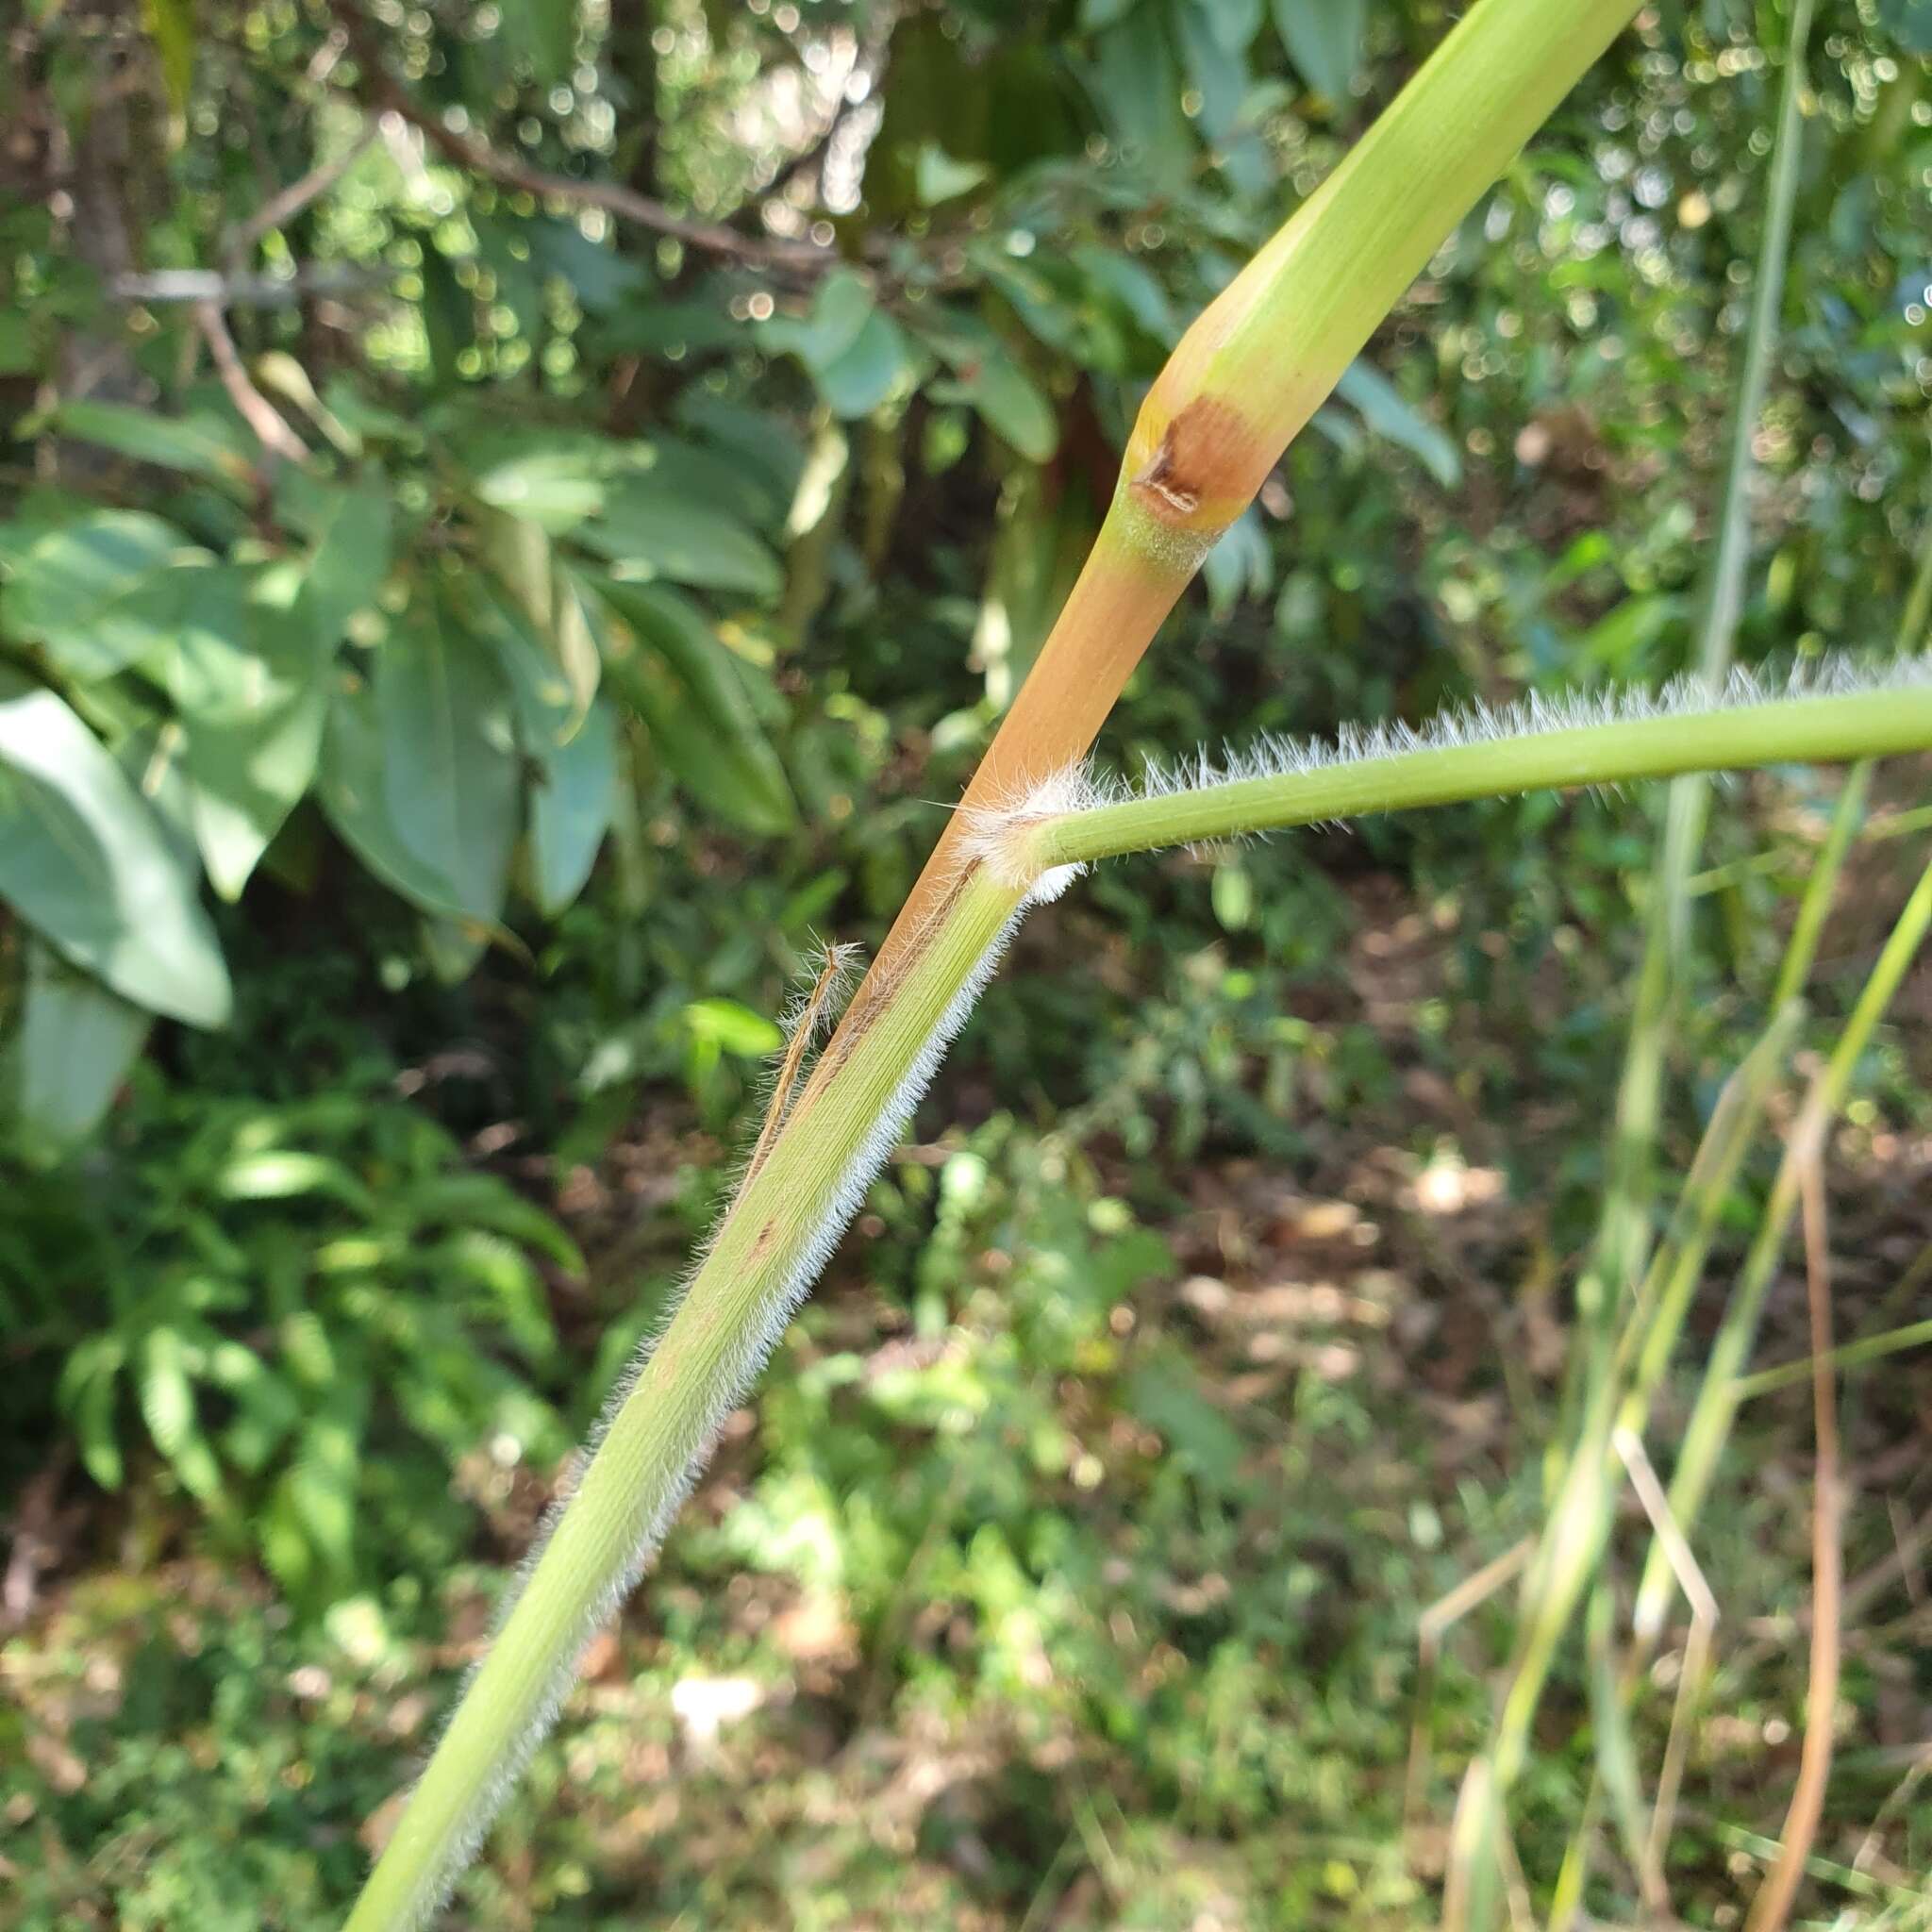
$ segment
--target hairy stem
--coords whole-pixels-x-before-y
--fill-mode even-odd
[[[655,1349],[618,1403],[568,1505],[559,1511],[488,1656],[471,1683],[347,1923],[349,1932],[419,1925],[442,1898],[567,1690],[579,1650],[635,1581],[709,1449],[720,1423],[749,1382],[845,1224],[994,960],[1022,895],[981,875],[960,882],[942,919],[880,1020],[853,1049],[837,1082],[803,1098],[738,1200]]]
[[[1010,862],[1018,875],[1157,847],[1199,842],[1378,812],[1541,790],[1610,785],[1696,771],[1724,770],[1781,762],[1840,762],[1932,745],[1932,682],[1575,726],[1422,748],[1093,807],[1027,823],[1022,807]]]

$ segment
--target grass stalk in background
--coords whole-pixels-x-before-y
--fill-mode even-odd
[[[1641,1272],[1650,1231],[1663,1074],[1671,1036],[1670,1011],[1687,950],[1690,879],[1703,841],[1708,806],[1708,779],[1690,774],[1672,785],[1657,856],[1648,885],[1644,949],[1618,1095],[1604,1212],[1594,1251],[1578,1283],[1578,1307],[1588,1344],[1572,1355],[1573,1376],[1598,1374],[1621,1297]],[[1802,97],[1814,0],[1793,0],[1754,288],[1717,505],[1715,540],[1692,658],[1695,675],[1716,688],[1730,670],[1750,551],[1750,488],[1756,466],[1753,451],[1778,336],[1802,151]]]

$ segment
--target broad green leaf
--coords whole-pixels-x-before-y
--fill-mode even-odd
[[[1034,462],[1049,460],[1058,442],[1058,424],[1050,401],[991,326],[976,313],[958,308],[938,312],[922,322],[923,337],[953,373],[950,380],[932,383],[926,392],[937,402],[968,404],[1022,456]]]
[[[341,641],[351,619],[376,600],[391,564],[392,522],[390,492],[377,471],[331,493],[332,499],[308,562],[297,611],[320,655],[331,653]]]
[[[1337,384],[1337,393],[1349,403],[1374,433],[1414,453],[1444,489],[1456,487],[1461,479],[1460,455],[1454,439],[1419,414],[1382,375],[1370,364],[1357,359],[1345,370]]]
[[[208,561],[174,525],[144,512],[106,510],[58,525],[37,538],[19,559],[0,599],[0,627],[43,644],[62,672],[78,680],[103,678],[162,647],[169,632],[163,580],[177,565]]]
[[[883,310],[874,309],[844,352],[813,372],[820,391],[832,413],[843,420],[856,420],[871,414],[914,378],[915,363],[906,334]]]
[[[991,342],[980,356],[958,365],[954,378],[931,384],[927,392],[935,401],[969,403],[995,431],[1030,462],[1042,463],[1051,458],[1058,443],[1058,422],[1048,397],[1004,347]]]
[[[591,314],[603,315],[637,300],[650,277],[641,263],[608,243],[591,241],[572,220],[521,220],[515,225],[529,247],[532,264],[544,274],[560,277],[580,308]]]
[[[48,947],[31,946],[18,1033],[11,1048],[11,1103],[18,1133],[17,1151],[36,1164],[51,1161],[86,1138],[108,1110],[146,1038],[151,1016],[58,961]]]
[[[1198,123],[1210,141],[1220,141],[1232,129],[1238,118],[1247,88],[1247,66],[1239,49],[1225,44],[1211,15],[1198,7],[1185,7],[1174,16],[1180,50],[1188,80],[1200,98]]]
[[[594,695],[601,676],[601,659],[583,608],[583,592],[558,562],[550,540],[537,525],[500,515],[491,552],[508,594],[499,595],[484,582],[464,580],[450,588],[450,605],[460,625],[485,640],[508,683],[523,744],[534,756],[542,757],[575,733]]]
[[[185,765],[192,788],[194,830],[210,883],[225,899],[236,900],[270,841],[309,787],[316,772],[327,700],[312,625],[300,611],[300,579],[289,572],[262,573],[222,566],[178,575],[179,629],[169,656],[169,686],[185,732]]]
[[[1199,10],[1206,16],[1218,42],[1229,51],[1239,53],[1249,45],[1259,27],[1262,15],[1262,0],[1197,0]]]
[[[0,666],[0,893],[69,958],[138,1005],[206,1027],[225,1024],[232,1005],[229,979],[214,935],[153,815],[114,761],[59,697]]]
[[[519,777],[506,687],[482,641],[456,630],[436,612],[418,612],[393,631],[378,658],[375,686],[382,743],[382,784],[390,821],[414,857],[453,884],[461,912],[473,921],[494,924],[501,911],[509,858],[516,832]]]
[[[329,706],[318,774],[320,801],[332,826],[375,876],[425,912],[458,919],[464,916],[457,886],[435,866],[419,858],[405,840],[391,814],[383,780],[383,742],[375,692],[366,687],[337,691]]]
[[[534,895],[541,911],[553,916],[571,904],[581,891],[612,818],[617,793],[617,722],[608,702],[594,701],[575,736],[548,755],[530,799],[530,858]]]
[[[452,608],[459,623],[490,650],[508,687],[521,746],[531,757],[544,758],[572,736],[576,714],[570,681],[544,645],[529,614],[485,587],[464,584],[452,591]]]
[[[1335,102],[1345,101],[1361,60],[1368,0],[1272,0],[1275,25],[1291,61],[1311,91]]]
[[[1091,85],[1096,105],[1130,160],[1171,178],[1187,170],[1197,152],[1194,135],[1180,105],[1184,86],[1166,27],[1166,9],[1145,3],[1096,36]]]
[[[850,350],[875,311],[875,300],[871,284],[854,270],[840,267],[825,276],[819,286],[809,313],[804,318],[777,317],[762,325],[758,339],[771,352],[794,354],[814,375],[835,363]]]
[[[135,406],[88,399],[64,402],[52,413],[51,424],[65,435],[114,450],[136,460],[193,475],[226,485],[248,484],[255,474],[249,447],[235,423],[208,413],[180,417],[166,416]]]
[[[668,588],[604,581],[594,587],[625,630],[607,641],[606,663],[650,727],[658,752],[679,783],[708,807],[744,829],[766,834],[788,830],[796,821],[796,808],[780,762],[762,733],[737,662],[720,642],[699,608]]]
[[[742,524],[717,509],[687,502],[654,478],[629,477],[612,486],[602,514],[577,531],[577,541],[617,567],[620,575],[641,581],[658,576],[681,584],[745,593],[762,599],[776,597],[783,586],[782,569],[771,550]]]
[[[476,495],[486,504],[527,520],[555,535],[568,532],[604,508],[607,486],[603,475],[588,469],[576,450],[533,452],[498,462],[475,479]]]

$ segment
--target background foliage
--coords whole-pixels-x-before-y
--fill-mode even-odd
[[[0,1335],[8,1371],[8,1876],[22,1924],[327,1924],[355,1889],[372,1814],[420,1744],[558,1469],[669,1291],[742,1141],[786,982],[818,933],[875,941],[1038,645],[1105,507],[1138,392],[1181,328],[1442,35],[1433,0],[1110,0],[350,7],[25,0],[0,85],[0,1023],[6,1034]],[[1406,1819],[1416,1612],[1529,1526],[1561,1384],[1568,1268],[1590,1233],[1652,834],[1647,801],[1533,800],[1109,873],[1036,922],[718,1468],[463,1899],[473,1924],[629,1924],[638,1907],[741,1924],[1404,1924],[1429,1921],[1453,1771],[1479,1737],[1507,1606],[1447,1660]],[[1784,28],[1774,7],[1653,7],[1439,257],[1209,564],[1101,745],[1121,766],[1208,741],[1668,673],[1684,660],[1756,240]],[[1820,20],[1783,352],[1762,426],[1746,658],[1889,641],[1932,506],[1932,105],[1924,8],[1864,1]],[[1703,879],[1674,1154],[1762,1009],[1830,778],[1793,773],[1729,792]],[[1880,1581],[1855,1672],[1815,1907],[1907,1925],[1932,1828],[1909,1769],[1931,1726],[1923,1618]],[[1772,1639],[1728,1662],[1698,1744],[1676,1874],[1686,1915],[1722,1924],[1781,1812],[1803,1673]],[[1888,1039],[1845,1137],[1849,1324],[1884,1303],[1922,1247],[1926,1065],[1910,1025]],[[1737,1628],[1786,1631],[1804,1598],[1804,1407],[1763,1404],[1704,1557]],[[1867,1383],[1853,1414],[1855,1570],[1926,1517],[1923,1407],[1906,1372]],[[1592,1760],[1577,1657],[1524,1794],[1524,1866],[1547,1885]],[[1825,960],[1824,1024],[1882,935],[1910,841],[1862,846]],[[1613,1849],[1591,1907],[1632,1909]]]

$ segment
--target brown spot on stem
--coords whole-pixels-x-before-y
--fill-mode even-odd
[[[1225,505],[1230,512],[1252,492],[1253,438],[1247,422],[1237,409],[1212,397],[1198,397],[1180,409],[1170,422],[1151,460],[1131,480],[1131,487],[1152,513],[1170,524],[1191,525],[1201,520],[1205,506],[1216,528],[1230,519],[1218,513]]]

